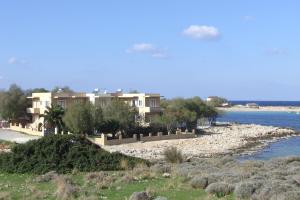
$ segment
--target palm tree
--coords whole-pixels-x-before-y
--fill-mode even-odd
[[[64,110],[61,106],[57,105],[52,105],[51,107],[47,107],[47,110],[45,111],[44,118],[46,126],[46,127],[54,129],[55,128],[57,128],[59,133],[63,130],[64,126],[63,120],[62,119],[64,115],[65,111]]]

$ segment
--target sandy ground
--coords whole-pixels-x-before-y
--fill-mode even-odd
[[[300,113],[300,107],[296,107],[280,106],[262,106],[258,108],[249,108],[245,106],[231,106],[233,107],[223,108],[218,108],[219,110],[224,111],[240,112],[247,111],[252,111],[254,112],[261,111],[280,112],[291,112]]]
[[[2,129],[0,127],[0,139],[3,140],[19,143],[25,143],[30,140],[35,139],[41,138],[38,136],[32,136],[20,133],[21,132],[10,131],[12,130]]]
[[[105,149],[111,152],[120,152],[132,156],[140,157],[151,160],[159,159],[163,158],[163,150],[169,147],[174,146],[181,150],[184,155],[189,156],[210,157],[215,155],[219,155],[233,153],[242,148],[244,148],[258,142],[259,139],[263,139],[277,137],[284,137],[288,135],[294,135],[296,134],[294,130],[269,126],[253,125],[255,124],[248,125],[235,124],[228,126],[216,127],[212,127],[206,130],[206,133],[196,138],[190,139],[167,140],[148,142],[141,142],[126,144],[111,146],[104,146]]]

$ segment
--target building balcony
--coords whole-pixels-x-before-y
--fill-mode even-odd
[[[40,108],[28,108],[26,109],[27,113],[32,114],[40,114]]]

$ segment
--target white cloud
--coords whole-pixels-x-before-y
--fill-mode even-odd
[[[255,17],[250,15],[247,15],[243,17],[243,20],[248,21],[252,21],[256,19]]]
[[[192,25],[182,31],[184,35],[195,39],[210,40],[218,39],[220,36],[221,35],[219,31],[216,27],[212,26],[202,25]]]
[[[167,56],[167,55],[164,49],[159,48],[152,44],[148,43],[137,43],[135,44],[134,44],[129,48],[125,51],[128,53],[142,53],[147,54],[154,58],[166,58]]]
[[[15,65],[16,64],[20,64],[25,65],[23,64],[28,64],[28,61],[24,59],[20,59],[14,56],[10,57],[8,60],[8,64]]]
[[[267,49],[266,52],[267,54],[272,55],[283,55],[287,54],[287,51],[285,49],[279,48],[269,48],[271,49]]]

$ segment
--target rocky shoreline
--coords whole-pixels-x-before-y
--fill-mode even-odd
[[[231,124],[224,126],[216,126],[206,129],[203,134],[200,134],[197,138],[189,139],[169,140],[148,142],[140,143],[142,142],[110,146],[104,146],[105,149],[111,152],[120,152],[125,154],[150,160],[162,159],[164,149],[174,146],[181,150],[184,155],[188,157],[213,157],[223,155],[246,154],[252,153],[279,139],[298,135],[299,133],[292,129],[288,128],[284,128],[251,124]]]
[[[290,112],[299,114],[300,112],[300,107],[294,106],[265,106],[253,107],[249,107],[241,105],[234,105],[236,106],[228,107],[218,107],[218,110],[226,112]]]

